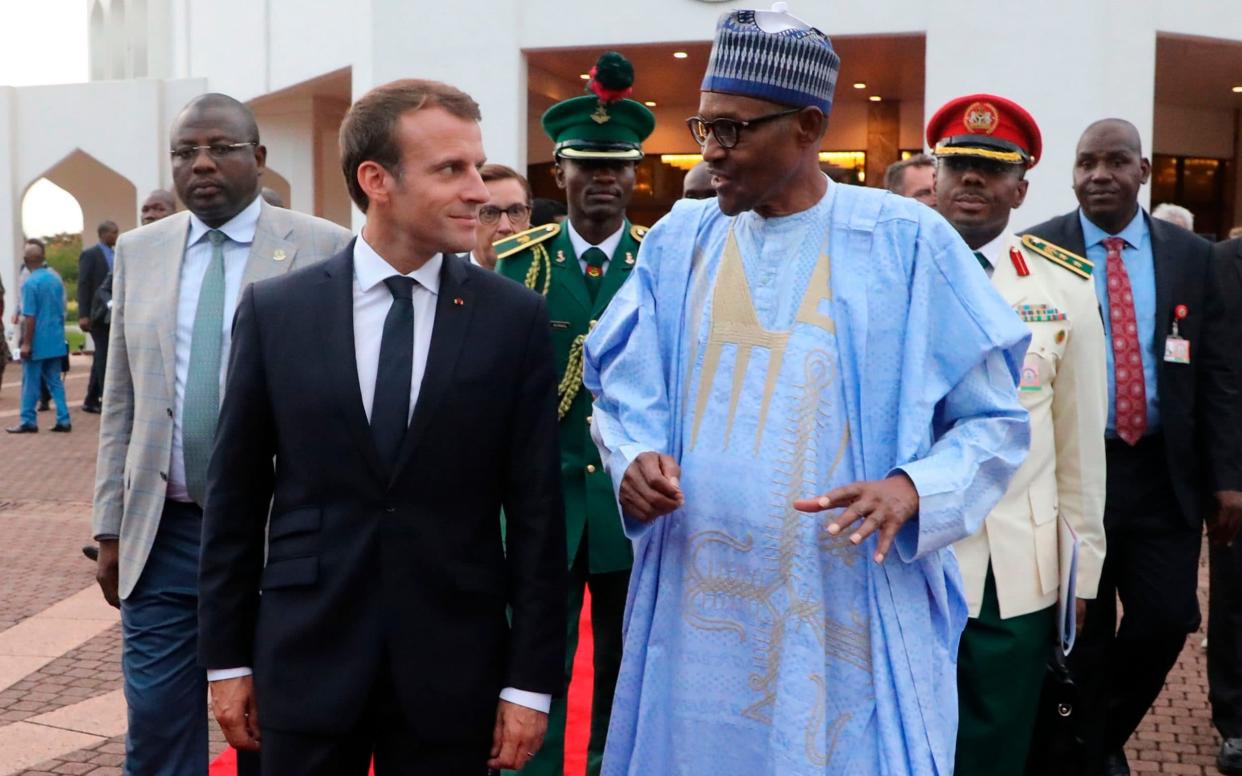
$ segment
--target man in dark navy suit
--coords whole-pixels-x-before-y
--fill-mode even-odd
[[[1073,671],[1085,694],[1082,718],[1091,761],[1089,773],[1129,774],[1123,747],[1158,695],[1188,636],[1198,628],[1197,572],[1204,522],[1213,541],[1229,542],[1242,524],[1242,456],[1236,431],[1239,395],[1235,365],[1239,329],[1222,295],[1209,243],[1182,228],[1151,218],[1138,204],[1138,193],[1151,172],[1136,129],[1127,121],[1106,118],[1089,126],[1078,143],[1073,180],[1080,208],[1026,231],[1093,262],[1097,296],[1105,323],[1109,406],[1106,434],[1107,491],[1105,513],[1107,551],[1097,599],[1088,603],[1085,628],[1071,657]],[[1116,601],[1119,597],[1125,612],[1118,626]]]
[[[237,308],[228,380],[209,477],[200,572],[200,657],[209,670],[214,714],[234,747],[259,750],[264,773],[337,776],[364,774],[373,755],[377,774],[476,774],[522,767],[540,748],[552,695],[562,691],[567,587],[566,541],[559,473],[556,381],[548,318],[542,297],[459,256],[473,247],[479,207],[489,199],[478,169],[484,164],[478,108],[470,96],[442,83],[409,80],[378,87],[354,104],[341,126],[341,152],[349,192],[368,220],[349,248],[314,268],[247,288]],[[507,516],[507,540],[502,544],[499,513]]]

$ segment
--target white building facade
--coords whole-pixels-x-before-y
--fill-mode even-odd
[[[83,211],[85,244],[93,243],[95,224],[110,217],[124,229],[137,225],[138,206],[152,188],[171,188],[167,129],[180,107],[197,94],[216,90],[249,102],[257,113],[271,171],[264,182],[284,194],[291,207],[348,224],[359,222],[343,186],[336,146],[337,127],[350,101],[375,85],[406,76],[447,81],[472,94],[482,107],[484,141],[490,159],[527,170],[550,160],[551,147],[538,129],[539,113],[554,101],[582,91],[581,74],[604,49],[619,49],[637,64],[636,99],[653,102],[659,128],[648,143],[649,156],[696,153],[683,121],[697,109],[697,92],[716,19],[725,10],[757,6],[754,2],[695,0],[457,0],[81,0],[90,21],[90,83],[49,87],[0,88],[0,244],[11,246],[0,267],[11,310],[20,253],[22,199],[30,185],[44,176],[77,197]],[[879,163],[923,148],[922,127],[936,107],[952,97],[978,91],[999,93],[1028,107],[1042,128],[1046,150],[1013,226],[1026,226],[1075,206],[1070,184],[1075,142],[1090,121],[1109,116],[1125,117],[1138,127],[1147,153],[1157,155],[1157,190],[1213,203],[1212,232],[1242,223],[1242,121],[1242,4],[1236,0],[1047,0],[1038,4],[991,0],[793,0],[790,11],[829,33],[843,56],[842,74],[825,151],[864,153],[866,183],[877,186]]]

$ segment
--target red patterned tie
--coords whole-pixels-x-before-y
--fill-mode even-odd
[[[1117,435],[1130,445],[1135,445],[1143,436],[1147,425],[1145,385],[1131,285],[1122,257],[1125,239],[1110,236],[1102,241],[1107,250],[1106,272],[1114,365],[1115,403],[1115,427]]]

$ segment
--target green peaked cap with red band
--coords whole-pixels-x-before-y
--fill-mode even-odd
[[[608,52],[600,57],[590,72],[587,89],[590,94],[564,100],[555,104],[544,113],[541,121],[544,131],[555,143],[554,153],[557,158],[576,159],[604,159],[634,161],[643,159],[642,142],[654,131],[655,117],[648,108],[629,97],[634,83],[633,65],[620,53]]]

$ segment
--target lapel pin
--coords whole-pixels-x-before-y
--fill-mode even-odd
[[[563,250],[558,250],[555,260],[557,264],[564,264],[566,260]]]
[[[632,265],[636,262],[631,252],[626,252],[625,257],[625,263],[628,265]]]
[[[453,300],[453,304],[457,306],[464,306],[464,299],[461,297],[455,297]]]
[[[277,248],[272,255],[273,260],[278,261],[283,261],[287,258],[287,254],[283,249]]]
[[[1056,344],[1060,344],[1064,342],[1066,338],[1066,334],[1065,330],[1059,330],[1055,337]]]

